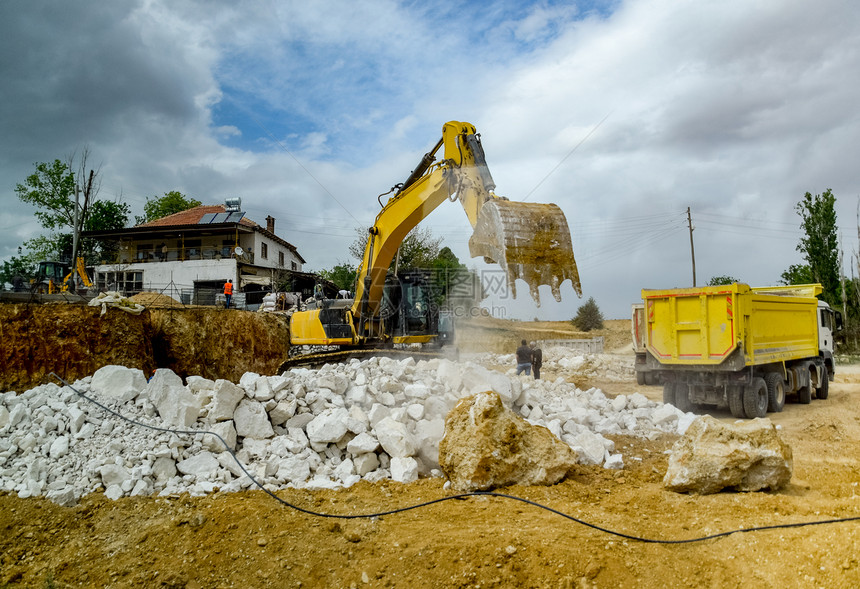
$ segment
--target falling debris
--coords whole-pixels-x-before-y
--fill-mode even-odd
[[[565,280],[569,279],[575,292],[581,297],[581,286],[573,251],[569,228],[564,214],[556,204],[548,204],[517,202],[500,199],[494,199],[484,203],[480,211],[474,233],[469,242],[471,257],[483,256],[485,260],[499,264],[506,271],[508,287],[516,298],[516,279],[522,279],[529,285],[530,293],[536,304],[540,304],[538,286],[548,284],[556,301],[561,301],[560,287]]]

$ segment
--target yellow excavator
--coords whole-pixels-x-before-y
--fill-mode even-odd
[[[88,289],[94,287],[86,271],[84,257],[78,257],[74,268],[65,262],[45,261],[40,262],[36,276],[31,282],[31,291],[40,294],[47,294],[64,293],[70,290],[74,291],[74,275],[78,274],[81,284]]]
[[[393,189],[394,193],[384,205],[370,228],[352,299],[318,299],[310,302],[306,310],[292,314],[290,326],[290,339],[293,346],[311,345],[336,346],[342,350],[366,350],[391,347],[395,344],[430,344],[438,335],[438,327],[427,286],[420,275],[389,275],[389,266],[408,233],[442,203],[447,200],[460,202],[474,231],[469,243],[471,257],[482,256],[487,262],[499,264],[506,271],[508,287],[516,298],[515,281],[520,278],[528,284],[533,298],[539,304],[538,286],[548,284],[556,300],[561,301],[560,287],[564,280],[570,280],[575,291],[582,296],[567,220],[558,205],[511,201],[494,193],[495,185],[488,169],[479,135],[470,123],[452,121],[444,124],[441,138],[405,181]],[[441,160],[435,161],[440,148],[444,151]]]

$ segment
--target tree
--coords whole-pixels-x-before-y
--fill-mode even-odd
[[[802,220],[800,227],[804,233],[795,249],[803,254],[808,271],[802,266],[792,265],[781,277],[786,284],[797,284],[799,279],[809,279],[808,282],[819,282],[823,288],[822,298],[833,306],[841,304],[840,287],[839,246],[837,235],[835,204],[835,195],[828,189],[821,194],[813,195],[807,192],[794,208]]]
[[[603,316],[594,298],[590,297],[585,303],[578,308],[577,315],[572,321],[576,328],[582,331],[590,331],[594,329],[603,329]]]
[[[348,262],[341,262],[328,270],[322,269],[318,273],[321,277],[334,283],[339,289],[351,291],[355,291],[356,267]]]
[[[85,146],[79,157],[73,153],[65,163],[56,158],[52,163],[36,163],[34,172],[22,183],[17,184],[15,190],[20,200],[36,207],[35,216],[50,234],[37,237],[24,243],[30,252],[27,257],[32,260],[56,258],[71,259],[73,235],[87,227],[89,218],[97,201],[100,184],[97,170],[90,169],[87,174],[89,151]],[[86,253],[86,249],[79,243],[79,251]]]
[[[152,198],[147,197],[144,207],[144,215],[136,217],[135,221],[137,225],[145,223],[173,214],[193,208],[202,204],[201,201],[187,197],[183,194],[177,191],[166,192],[162,197],[153,196]]]
[[[8,261],[3,261],[0,271],[0,286],[8,283],[15,286],[16,282],[16,277],[20,277],[21,284],[27,287],[30,279],[34,277],[36,273],[36,267],[30,260],[24,257],[16,257],[12,256]]]
[[[391,269],[397,264],[397,270],[401,271],[432,268],[433,261],[439,256],[442,238],[434,237],[429,227],[417,227],[408,233],[402,242],[399,249],[399,262],[396,254],[391,263]],[[360,263],[363,259],[369,234],[366,229],[356,228],[357,237],[349,247],[349,252]]]
[[[717,286],[733,284],[741,281],[729,275],[713,276],[708,282],[707,286]]]

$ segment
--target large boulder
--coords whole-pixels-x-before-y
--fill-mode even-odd
[[[560,482],[577,464],[577,454],[572,448],[557,438],[545,427],[532,425],[506,407],[498,393],[489,390],[461,399],[447,417],[444,436],[439,445],[439,464],[455,490],[464,491],[487,490],[513,484],[548,485]]]
[[[723,423],[708,415],[703,415],[694,420],[683,437],[676,442],[672,450],[663,483],[664,487],[672,491],[705,494],[715,493],[728,487],[741,491],[755,491],[763,489],[779,490],[791,480],[793,464],[791,448],[780,437],[775,427],[769,419],[756,419],[729,424]]]
[[[153,376],[142,393],[151,401],[167,426],[172,427],[187,428],[196,422],[201,409],[199,401],[183,384],[181,378],[169,369],[158,369]]]
[[[93,390],[104,396],[124,402],[133,400],[148,385],[142,370],[113,365],[108,365],[97,370],[92,377],[91,386]]]

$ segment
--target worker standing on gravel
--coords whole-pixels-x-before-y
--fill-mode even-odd
[[[540,379],[540,369],[542,365],[542,350],[537,346],[535,341],[530,342],[530,347],[532,351],[531,367],[532,367],[534,379],[536,380]]]
[[[233,287],[232,280],[228,278],[228,281],[224,285],[225,304],[225,308],[230,308],[231,300],[233,292]]]
[[[519,375],[523,372],[529,377],[532,364],[532,351],[524,338],[516,351],[516,357],[517,365],[516,374]]]

